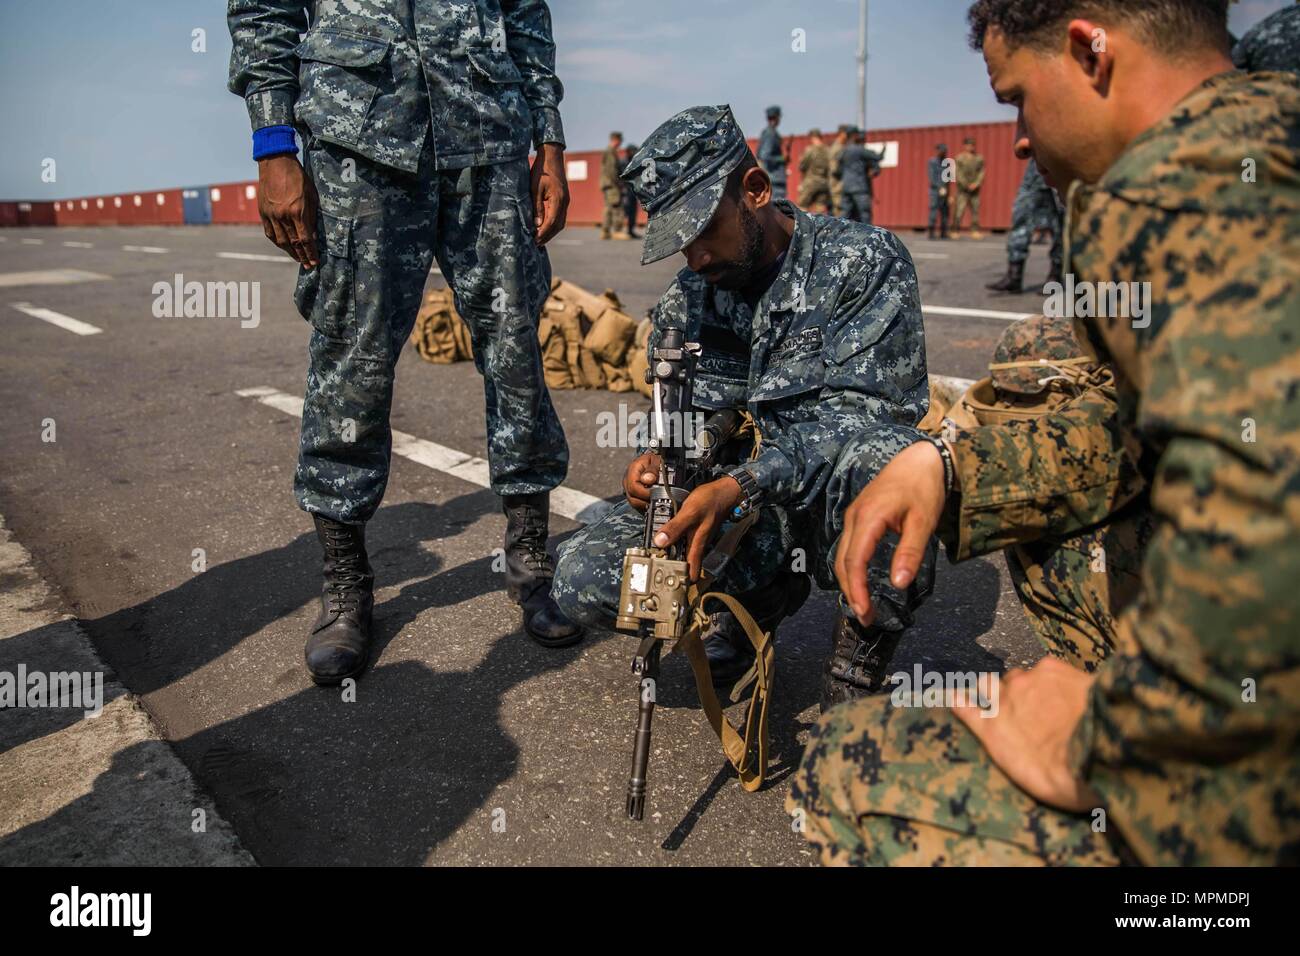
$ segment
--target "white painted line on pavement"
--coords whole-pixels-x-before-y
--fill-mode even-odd
[[[144,253],[155,254],[166,254],[169,250],[165,248],[150,246],[124,245],[120,248],[124,251]]]
[[[1014,321],[1036,317],[1036,313],[1023,313],[987,310],[923,305],[923,313],[947,316],[984,318]]]
[[[283,262],[298,265],[297,261],[285,255],[244,253],[236,252],[219,252],[216,257],[235,260],[250,261]],[[431,269],[431,274],[441,275],[440,271],[436,266]]]
[[[92,243],[76,241],[63,241],[62,246],[70,248],[94,248]]]
[[[51,310],[35,307],[25,303],[11,303],[14,309],[79,335],[86,336],[101,333],[102,329]]]
[[[20,240],[22,244],[35,245],[44,245],[44,239],[24,238]]]
[[[281,262],[297,265],[298,263],[287,255],[242,253],[236,252],[220,252],[216,254],[218,258],[252,261]]]
[[[394,429],[392,435],[392,449],[394,454],[481,487],[490,487],[489,467],[486,460],[450,448]],[[608,502],[577,490],[561,487],[550,492],[550,511],[581,523],[592,523],[611,506]],[[235,391],[239,397],[255,398],[261,403],[296,417],[302,417],[303,399],[266,387],[254,387]]]
[[[90,281],[109,280],[111,276],[75,269],[56,269],[7,273],[0,273],[0,287],[32,285],[51,285],[72,284]]]

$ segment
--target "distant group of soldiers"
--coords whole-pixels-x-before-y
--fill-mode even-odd
[[[881,172],[881,155],[865,147],[865,132],[852,124],[841,124],[833,140],[827,143],[820,128],[810,130],[810,142],[799,160],[800,186],[797,202],[800,208],[816,213],[838,216],[857,222],[872,224],[874,191],[873,181]],[[773,105],[766,110],[767,125],[760,136],[756,155],[760,166],[767,172],[772,185],[774,199],[787,199],[787,169],[791,163],[792,140],[780,136],[781,107]]]

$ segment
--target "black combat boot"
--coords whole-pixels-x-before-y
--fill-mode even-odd
[[[901,639],[901,632],[884,631],[874,627],[862,627],[850,613],[841,610],[833,634],[833,649],[823,673],[821,709],[823,714],[836,704],[862,698],[879,692],[886,687],[887,670]]]
[[[547,550],[549,511],[549,494],[544,492],[530,495],[503,496],[502,500],[507,522],[505,538],[506,582],[508,596],[522,608],[525,631],[538,643],[546,647],[556,648],[576,644],[584,634],[583,629],[569,620],[551,598],[550,590],[554,572],[553,562]]]
[[[1006,275],[999,281],[987,284],[985,288],[995,292],[1010,294],[1017,294],[1023,292],[1024,268],[1024,262],[1017,263],[1009,263]]]
[[[347,678],[358,676],[366,667],[371,634],[374,577],[367,558],[364,541],[364,524],[345,524],[314,514],[316,530],[324,551],[324,583],[321,600],[321,611],[305,646],[306,664],[313,681],[320,685],[337,685]]]
[[[729,689],[749,670],[755,659],[754,649],[742,626],[730,610],[724,608],[711,615],[711,627],[700,636],[710,665],[712,681],[716,688]],[[782,621],[796,613],[807,599],[812,585],[807,574],[788,572],[767,586],[736,598],[754,618],[760,629],[774,633]]]

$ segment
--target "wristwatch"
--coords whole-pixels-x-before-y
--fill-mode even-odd
[[[756,479],[750,470],[742,467],[737,467],[726,473],[740,484],[742,491],[742,499],[732,510],[733,517],[741,519],[756,509],[760,505],[761,492]]]

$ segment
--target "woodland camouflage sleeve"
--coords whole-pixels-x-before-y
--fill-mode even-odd
[[[956,431],[949,436],[956,476],[952,502],[938,530],[951,560],[958,561],[1045,536],[1065,537],[1105,519],[1139,494],[1146,485],[1137,467],[1141,451],[1135,437],[1121,426],[1120,400],[1113,385],[1100,385],[1050,415],[1031,420]]]
[[[1084,226],[1091,235],[1119,237],[1104,253],[1113,262],[1142,262],[1148,274],[1161,276],[1157,298],[1168,303],[1164,328],[1138,333],[1118,323],[1104,331],[1119,353],[1139,354],[1146,383],[1138,422],[1163,448],[1151,489],[1158,528],[1143,560],[1141,593],[1120,619],[1116,654],[1099,669],[1087,711],[1072,740],[1073,765],[1102,796],[1110,821],[1145,862],[1164,864],[1295,864],[1300,858],[1300,498],[1300,222],[1295,206],[1274,208],[1272,216],[1196,216],[1141,210],[1112,199]]]

